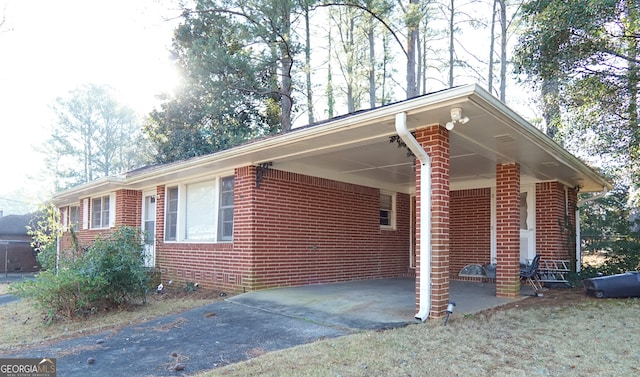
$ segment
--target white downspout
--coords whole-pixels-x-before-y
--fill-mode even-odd
[[[581,270],[581,235],[580,214],[580,210],[578,206],[576,206],[575,216],[576,222],[576,256],[575,254],[576,262],[576,272],[580,272]]]
[[[418,312],[415,316],[415,318],[424,322],[428,318],[431,307],[431,202],[431,158],[407,129],[406,112],[396,114],[395,124],[397,133],[407,146],[418,159],[421,164],[420,196],[421,200],[420,213],[420,269],[419,273],[420,279],[419,289],[420,297],[420,303]]]
[[[576,221],[576,272],[581,272],[581,259],[582,255],[581,248],[581,235],[580,212],[580,207],[589,202],[604,197],[608,193],[608,189],[604,186],[602,191],[591,197],[580,200],[576,203],[576,211],[575,215]]]

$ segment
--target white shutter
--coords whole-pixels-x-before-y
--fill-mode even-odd
[[[116,218],[116,207],[117,209],[116,201],[116,197],[115,193],[111,193],[109,196],[109,227],[113,227],[115,226]]]
[[[89,227],[89,200],[90,199],[87,198],[83,199],[83,204],[82,223],[82,229],[88,229]]]

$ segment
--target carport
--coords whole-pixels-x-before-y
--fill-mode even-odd
[[[355,329],[374,329],[398,327],[417,322],[413,319],[415,312],[415,278],[395,278],[391,279],[377,279],[270,289],[251,292],[232,297],[229,301],[255,309],[307,320],[318,323]],[[455,303],[454,314],[469,314],[478,312],[532,296],[533,290],[527,286],[523,286],[519,297],[513,299],[496,297],[495,283],[450,281],[450,300]]]

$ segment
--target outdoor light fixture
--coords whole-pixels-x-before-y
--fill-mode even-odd
[[[456,123],[462,124],[466,124],[469,120],[469,118],[465,116],[464,118],[462,115],[462,109],[457,107],[450,110],[451,120],[450,122],[447,122],[445,126],[447,130],[452,131]]]
[[[446,316],[444,324],[444,326],[446,326],[450,315],[451,314],[453,313],[453,309],[456,305],[454,302],[450,301],[449,300],[448,306],[446,310]]]

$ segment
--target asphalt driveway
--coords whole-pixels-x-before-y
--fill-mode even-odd
[[[179,314],[164,317],[128,327],[27,349],[14,353],[1,353],[0,357],[7,358],[28,357],[57,359],[57,376],[111,376],[115,377],[148,376],[173,376],[194,373],[245,360],[263,353],[292,347],[326,338],[336,337],[353,333],[354,329],[336,327],[257,309],[227,301],[223,301],[207,305]],[[180,363],[185,368],[178,372],[173,368]]]

